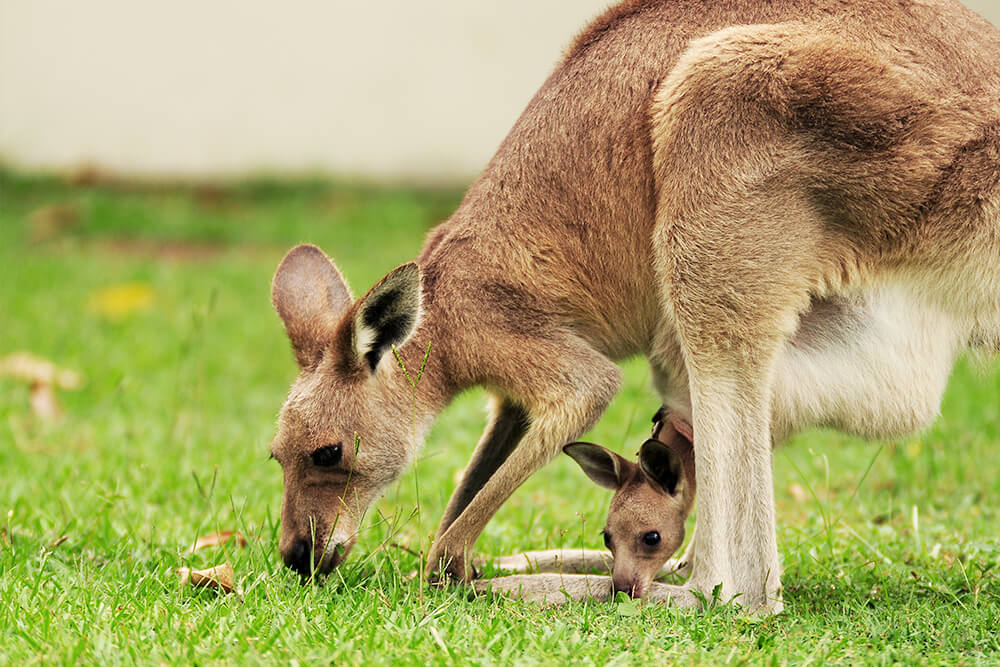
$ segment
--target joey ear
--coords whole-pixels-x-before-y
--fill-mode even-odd
[[[411,262],[398,267],[383,278],[359,301],[354,312],[351,331],[355,358],[373,372],[384,355],[392,346],[400,347],[415,330],[419,320],[422,297],[420,271],[416,264]]]
[[[348,286],[339,271],[323,251],[314,245],[302,244],[290,250],[280,264],[272,281],[271,296],[273,305],[283,321],[299,365],[302,369],[310,369],[316,366],[325,348],[331,341],[337,323],[353,302]]]
[[[583,442],[574,442],[564,446],[563,451],[577,462],[590,479],[602,487],[612,490],[620,489],[625,480],[625,469],[627,462],[618,455],[603,447],[595,444]]]
[[[639,464],[640,468],[649,481],[662,487],[667,493],[674,495],[684,487],[684,474],[682,462],[679,454],[675,450],[656,439],[648,439],[641,447],[639,453]]]

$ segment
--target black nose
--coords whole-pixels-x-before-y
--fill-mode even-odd
[[[285,554],[284,559],[285,564],[303,577],[310,577],[312,570],[312,561],[311,557],[312,553],[311,544],[306,540],[296,540],[293,544],[291,549]]]
[[[628,581],[619,581],[613,579],[613,591],[615,595],[620,592],[626,593],[629,597],[633,598],[637,597],[636,593],[637,586],[634,582]]]

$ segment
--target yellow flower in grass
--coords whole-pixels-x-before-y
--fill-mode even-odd
[[[155,295],[153,288],[147,283],[134,282],[111,286],[92,293],[89,300],[89,310],[115,320],[119,320],[137,312],[149,310],[154,301]]]

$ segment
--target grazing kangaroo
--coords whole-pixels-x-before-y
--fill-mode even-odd
[[[755,611],[782,609],[771,465],[771,441],[817,423],[869,436],[892,436],[921,428],[933,419],[954,360],[965,346],[1000,351],[1000,32],[954,0],[634,0],[610,9],[576,39],[449,220],[432,231],[415,262],[398,267],[356,301],[336,268],[318,248],[303,245],[290,251],[273,277],[272,298],[289,336],[301,371],[281,412],[272,451],[284,474],[281,550],[285,562],[300,572],[329,571],[351,550],[363,514],[410,463],[431,421],[457,393],[478,384],[493,394],[490,421],[448,505],[430,551],[428,564],[459,580],[472,579],[471,550],[484,525],[518,486],[596,422],[622,382],[615,360],[642,353],[648,358],[662,403],[693,426],[699,510],[689,579],[682,585],[657,584],[646,596],[689,607],[715,590]],[[414,392],[390,351],[394,346],[407,369],[420,367],[428,342],[433,345],[420,385]]]
[[[665,568],[671,572],[685,569],[686,560],[674,561],[668,566],[668,560],[682,544],[685,534],[685,521],[690,513],[695,499],[696,479],[692,433],[681,420],[676,418],[657,423],[652,437],[645,441],[639,450],[638,463],[633,463],[598,445],[587,443],[573,443],[564,447],[564,452],[574,459],[594,482],[615,492],[603,532],[605,545],[613,555],[612,578],[613,593],[625,592],[632,597],[643,597],[653,580]]]
[[[576,461],[590,478],[598,485],[615,491],[603,533],[605,545],[610,551],[575,548],[534,551],[493,559],[492,567],[510,572],[578,574],[599,570],[611,570],[611,588],[604,587],[611,595],[622,591],[635,598],[644,597],[655,577],[663,575],[678,574],[687,570],[687,558],[670,559],[683,542],[686,521],[693,505],[695,490],[693,439],[689,424],[661,410],[654,419],[653,435],[640,446],[637,465],[600,445],[579,442],[566,445],[562,450]],[[529,575],[518,580],[523,588],[531,589],[537,580]],[[477,581],[477,589],[490,589],[495,580]],[[505,588],[509,590],[512,579],[505,578]]]

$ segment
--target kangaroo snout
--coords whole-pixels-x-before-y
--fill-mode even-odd
[[[625,592],[630,598],[641,598],[645,592],[645,586],[639,578],[627,575],[620,575],[616,573],[612,576],[613,593],[616,595],[620,592]]]
[[[282,553],[282,557],[285,565],[304,577],[308,577],[311,573],[312,569],[312,546],[310,542],[306,540],[297,540],[292,543],[291,547]]]
[[[354,538],[342,542],[332,539],[321,550],[317,551],[311,537],[293,539],[288,545],[281,548],[281,553],[284,564],[305,579],[315,574],[324,574],[328,573],[344,561],[354,544]]]

